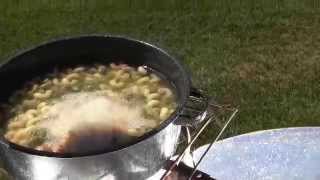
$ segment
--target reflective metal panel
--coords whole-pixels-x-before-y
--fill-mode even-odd
[[[199,169],[211,175],[217,179],[226,180],[282,180],[286,179],[291,180],[320,180],[320,127],[302,127],[300,128],[290,128],[269,130],[256,132],[238,136],[226,139],[215,144],[211,149],[201,164]],[[196,161],[202,154],[206,147],[206,145],[197,149],[193,154]]]

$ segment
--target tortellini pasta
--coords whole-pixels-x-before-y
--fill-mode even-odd
[[[79,66],[62,70],[56,69],[51,73],[42,78],[37,78],[27,83],[23,88],[19,90],[10,97],[9,102],[5,109],[5,118],[9,120],[6,129],[5,138],[14,143],[33,148],[42,144],[46,139],[46,132],[36,125],[40,122],[46,120],[46,113],[50,110],[50,106],[54,103],[56,99],[62,98],[66,94],[76,92],[99,92],[105,96],[122,98],[127,101],[139,100],[143,102],[144,108],[143,115],[149,120],[150,127],[142,127],[134,129],[129,129],[128,134],[137,136],[141,135],[151,129],[158,125],[165,120],[175,111],[176,105],[176,101],[174,92],[169,83],[162,79],[153,71],[141,66],[135,68],[124,64],[117,64],[111,63],[109,66],[101,64],[96,64],[93,66]]]

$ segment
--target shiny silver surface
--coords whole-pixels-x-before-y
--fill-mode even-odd
[[[92,180],[105,179],[120,180],[145,179],[149,177],[159,170],[165,161],[173,155],[174,155],[179,138],[181,126],[172,124],[172,123],[155,135],[146,140],[134,145],[121,150],[105,154],[85,157],[71,158],[61,158],[37,156],[28,154],[5,148],[4,146],[1,146],[1,157],[4,163],[5,169],[18,180],[84,180]]]
[[[179,136],[181,125],[185,125],[185,120],[177,124],[184,114],[181,114],[192,89],[189,75],[178,61],[166,52],[155,46],[141,41],[123,37],[103,35],[86,35],[82,36],[65,38],[58,40],[48,42],[20,53],[14,56],[1,65],[0,81],[8,86],[2,87],[0,99],[5,101],[21,84],[57,66],[61,66],[81,64],[92,64],[94,60],[105,64],[112,63],[125,63],[131,65],[145,65],[159,72],[176,87],[178,104],[177,113],[172,117],[179,121],[173,122],[170,117],[165,123],[160,124],[156,131],[154,136],[148,136],[140,143],[112,153],[107,153],[100,155],[69,159],[57,158],[52,158],[27,154],[13,149],[9,149],[0,144],[0,159],[2,158],[6,167],[15,178],[19,180],[33,179],[31,180],[76,179],[100,179],[107,174],[110,179],[143,179],[158,170],[165,160],[172,156],[175,151]],[[14,76],[17,72],[24,76]],[[192,117],[190,125],[195,120]],[[202,95],[198,93],[194,95]],[[13,77],[9,79],[6,77]]]
[[[256,132],[229,138],[215,143],[200,165],[199,170],[207,173],[219,180],[305,180],[320,180],[320,127],[300,127],[298,128],[294,128],[276,129]],[[206,145],[199,148],[193,153],[196,161],[199,159],[208,145]]]
[[[0,145],[0,161],[4,161],[4,167],[16,180],[62,180],[66,179],[71,180],[112,180],[151,179],[159,179],[156,175],[162,175],[161,169],[167,160],[174,155],[180,138],[181,127],[188,125],[189,124],[181,119],[187,119],[181,114],[176,116],[176,120],[154,135],[145,140],[121,150],[109,153],[99,155],[73,158],[67,158],[47,157],[28,154],[8,147],[4,144]],[[192,111],[191,116],[188,117],[195,121],[199,121],[207,116],[207,107],[199,109],[195,109],[192,107],[184,106],[184,112]],[[207,99],[199,99],[199,103],[203,103],[207,106]],[[191,100],[198,97],[191,95]]]

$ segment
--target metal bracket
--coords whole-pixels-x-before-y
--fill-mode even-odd
[[[208,103],[209,101],[207,97],[201,96],[202,98],[193,97],[192,96],[191,101],[200,103],[203,102],[207,105],[206,110],[205,112],[198,111],[198,113],[195,113],[196,109],[189,107],[189,108],[194,115],[193,117],[189,115],[189,118],[196,118],[201,122],[201,126],[197,129],[195,133],[191,139],[189,137],[188,143],[181,153],[178,156],[173,162],[170,167],[166,171],[161,178],[161,180],[165,180],[171,173],[174,168],[177,167],[182,160],[186,153],[186,152],[191,151],[190,150],[192,146],[199,137],[208,126],[209,124],[215,122],[220,123],[224,123],[221,127],[220,131],[219,131],[218,135],[215,136],[213,141],[209,144],[208,148],[205,151],[201,156],[198,162],[194,162],[194,166],[190,176],[186,179],[191,180],[194,176],[196,173],[198,177],[199,176],[197,169],[199,165],[208,152],[211,148],[213,144],[219,140],[232,120],[233,120],[239,110],[236,108],[230,108],[229,106],[221,105],[213,103]],[[218,110],[222,110],[227,111],[231,113],[228,117],[226,121],[224,122],[216,115]],[[185,126],[186,129],[187,127],[187,132],[190,132],[190,126]]]

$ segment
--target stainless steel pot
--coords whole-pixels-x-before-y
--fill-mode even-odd
[[[50,157],[30,154],[13,148],[1,146],[1,155],[4,161],[6,168],[13,177],[18,180],[55,180],[59,179],[76,180],[97,180],[107,175],[111,179],[123,180],[142,179],[149,177],[159,170],[165,161],[175,153],[177,143],[180,132],[180,127],[177,125],[171,124],[154,135],[136,144],[120,150],[112,152],[107,152],[102,154],[68,158]]]
[[[96,180],[107,175],[111,179],[120,180],[145,179],[153,174],[160,169],[169,158],[175,153],[181,131],[181,127],[184,123],[185,118],[181,117],[191,92],[191,87],[190,78],[187,72],[177,60],[164,51],[154,46],[144,42],[122,37],[91,35],[63,39],[52,41],[23,52],[11,58],[0,67],[0,83],[5,86],[1,88],[0,101],[6,101],[13,91],[18,88],[26,81],[34,77],[47,72],[57,66],[72,66],[78,64],[91,64],[97,62],[103,63],[118,62],[126,63],[133,66],[145,65],[161,73],[175,88],[177,95],[178,107],[175,113],[171,116],[158,127],[130,144],[124,144],[121,148],[112,151],[106,150],[81,154],[58,154],[42,152],[27,148],[8,142],[2,138],[0,145],[0,156],[7,170],[18,180],[55,180],[59,179],[78,180]]]

